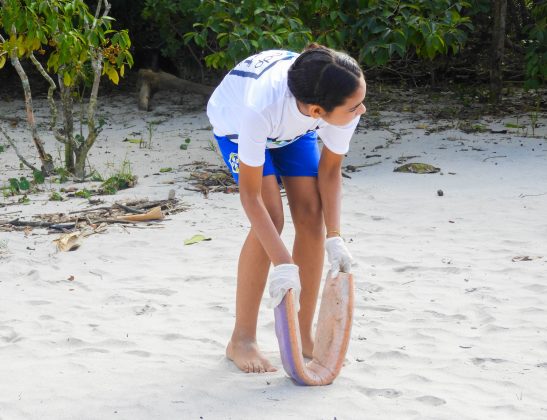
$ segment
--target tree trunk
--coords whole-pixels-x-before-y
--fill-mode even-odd
[[[500,101],[503,81],[502,74],[502,66],[504,51],[506,28],[507,0],[493,0],[493,18],[492,41],[490,71],[490,89],[492,102],[497,103]]]
[[[44,175],[47,176],[54,172],[54,167],[52,157],[46,152],[42,141],[39,136],[34,116],[31,90],[28,78],[17,55],[17,49],[13,49],[10,55],[11,62],[14,68],[15,68],[22,83],[25,98],[25,102],[27,117],[27,119],[33,140],[38,152],[42,165],[41,169]]]
[[[74,155],[74,131],[73,108],[72,89],[64,84],[59,76],[59,81],[63,111],[63,125],[65,141],[65,168],[71,173],[75,174]]]
[[[85,164],[87,156],[89,149],[83,144],[77,148],[75,152],[76,158],[74,166],[73,174],[74,174],[76,178],[83,180],[85,177]]]

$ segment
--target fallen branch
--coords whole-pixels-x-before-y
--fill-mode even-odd
[[[128,212],[136,214],[143,214],[147,212],[135,208],[124,205],[120,203],[115,203],[115,207],[116,206]]]
[[[0,133],[2,133],[13,148],[17,156],[23,164],[33,171],[35,172],[39,172],[39,170],[33,165],[28,162],[20,153],[15,143],[3,128],[0,125]]]
[[[5,226],[33,228],[45,228],[54,231],[66,233],[72,231],[80,229],[84,226],[95,226],[101,224],[121,224],[123,225],[132,224],[139,219],[150,219],[152,215],[161,214],[161,217],[154,217],[154,220],[161,220],[164,216],[162,209],[167,214],[174,214],[186,210],[187,206],[173,199],[151,201],[145,200],[135,200],[126,204],[119,203],[115,203],[110,206],[106,206],[71,212],[67,214],[58,214],[60,213],[37,215],[33,217],[42,220],[22,220],[18,218],[11,220],[0,221],[0,226]],[[145,210],[153,209],[149,211]]]
[[[150,111],[150,102],[154,94],[159,91],[164,90],[195,93],[208,96],[213,92],[214,87],[204,85],[185,80],[163,71],[155,72],[149,69],[140,69],[138,75],[137,87],[138,93],[138,108],[141,110]]]

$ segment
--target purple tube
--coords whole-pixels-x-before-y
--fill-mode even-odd
[[[296,366],[291,349],[290,338],[289,323],[287,315],[287,304],[286,299],[287,295],[285,295],[279,305],[274,308],[275,326],[276,335],[278,339],[279,347],[283,366],[288,375],[297,383],[301,385],[307,385],[297,373]]]

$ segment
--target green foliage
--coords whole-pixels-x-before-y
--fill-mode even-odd
[[[66,168],[61,167],[57,167],[54,171],[58,176],[56,180],[56,182],[61,184],[66,182],[68,181],[71,174],[70,173]]]
[[[101,184],[100,190],[102,194],[109,195],[114,195],[117,191],[133,187],[137,181],[137,177],[132,174],[130,165],[129,161],[125,160],[122,164],[122,166],[119,171],[110,177],[105,181]]]
[[[467,32],[473,29],[469,18],[462,15],[462,11],[470,5],[463,0],[420,0],[416,1],[378,0],[345,1],[341,0],[311,0],[300,2],[300,12],[306,15],[304,21],[312,27],[315,40],[330,47],[347,50],[357,57],[360,62],[369,66],[386,65],[390,60],[415,54],[419,57],[431,60],[437,56],[458,53],[467,39]]]
[[[166,42],[165,52],[169,55],[175,55],[182,46],[181,41],[207,52],[204,64],[215,69],[232,67],[241,59],[261,50],[281,48],[300,50],[311,41],[311,34],[309,30],[298,17],[298,7],[295,2],[286,0],[267,1],[263,0],[231,1],[222,0],[218,1],[210,0],[197,1],[185,0],[174,1],[170,0],[147,0],[144,12],[144,16],[156,22]]]
[[[3,153],[5,150],[5,146],[4,145],[0,145],[0,153]]]
[[[186,44],[191,44],[206,52],[205,65],[214,68],[228,68],[252,53],[267,49],[281,48],[299,51],[312,40],[334,48],[346,50],[358,58],[360,62],[369,66],[384,65],[394,58],[402,58],[413,54],[430,60],[439,55],[454,54],[458,53],[467,39],[467,33],[473,29],[469,17],[464,16],[462,12],[471,5],[464,0],[306,0],[295,2],[280,0],[272,1],[256,0],[230,1],[146,0],[145,17],[154,21],[165,31],[163,35],[167,42],[166,54],[174,54],[182,38]],[[196,22],[189,28],[188,24],[192,20]]]
[[[43,174],[42,179],[37,175],[42,173],[38,171],[35,174],[34,179],[30,180],[26,177],[23,176],[18,178],[8,178],[8,184],[1,188],[3,193],[4,197],[8,197],[13,196],[20,194],[24,194],[37,191],[37,185],[43,183]]]
[[[84,188],[85,189],[80,190],[75,192],[75,196],[78,197],[82,198],[89,199],[92,195],[91,191],[88,190]]]
[[[103,177],[96,171],[93,171],[90,175],[90,179],[91,181],[102,182],[104,181]]]
[[[191,142],[191,139],[190,138],[186,138],[185,141],[185,143],[181,144],[179,148],[182,150],[187,150],[188,147],[190,142]]]
[[[59,75],[65,85],[70,86],[80,80],[88,80],[96,69],[91,69],[91,59],[102,55],[102,73],[107,75],[117,85],[120,76],[124,76],[125,64],[130,66],[134,63],[129,50],[131,44],[127,31],[114,31],[111,27],[112,18],[108,16],[99,16],[96,20],[84,0],[3,0],[0,10],[0,27],[9,37],[5,42],[0,44],[0,69],[5,62],[6,56],[14,51],[19,58],[24,58],[34,53],[45,56],[48,69]]]
[[[11,195],[14,195],[19,193],[23,191],[27,191],[31,189],[31,185],[30,183],[26,177],[20,177],[19,179],[15,178],[10,178],[8,179],[9,185],[9,189],[11,193]]]
[[[542,0],[535,4],[531,12],[535,22],[526,28],[528,39],[526,42],[526,78],[525,87],[530,89],[537,88],[547,80],[547,0]]]
[[[63,198],[61,194],[57,192],[52,192],[49,197],[49,201],[63,201]]]
[[[45,181],[45,177],[43,173],[43,172],[35,170],[33,173],[34,182],[37,184],[43,184]]]

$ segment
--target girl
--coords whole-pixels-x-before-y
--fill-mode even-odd
[[[259,350],[256,341],[257,316],[271,263],[274,267],[270,278],[277,283],[301,284],[299,322],[304,356],[311,357],[313,349],[312,325],[322,273],[325,247],[331,267],[331,276],[341,270],[349,273],[352,259],[340,235],[341,167],[343,158],[360,117],[366,110],[363,103],[366,92],[364,76],[357,62],[348,55],[313,43],[301,54],[280,50],[266,51],[248,58],[231,70],[216,89],[208,102],[207,113],[224,159],[239,186],[241,203],[252,226],[239,256],[236,299],[236,323],[225,353],[244,372],[270,372],[276,370]],[[295,230],[295,240],[291,254],[280,239],[284,221],[279,181],[284,185]],[[320,152],[317,140],[319,135],[324,146]]]

